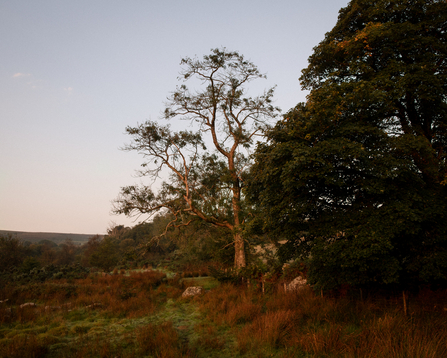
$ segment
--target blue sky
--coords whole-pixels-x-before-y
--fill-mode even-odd
[[[176,87],[181,57],[201,57],[217,47],[238,51],[257,65],[268,78],[254,85],[254,92],[276,85],[276,103],[284,112],[304,100],[306,93],[301,91],[298,79],[314,47],[336,23],[339,9],[347,5],[348,0],[284,0],[278,1],[250,0],[179,0],[147,1],[87,0],[0,0],[0,229],[5,230],[103,234],[111,224],[133,225],[137,223],[127,218],[110,214],[111,202],[119,193],[120,187],[145,181],[134,176],[142,161],[138,154],[118,150],[130,140],[125,134],[125,127],[149,120],[159,120],[166,98]]]

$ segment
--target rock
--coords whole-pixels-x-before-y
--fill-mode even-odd
[[[203,288],[199,286],[195,287],[191,286],[193,287],[189,287],[183,292],[182,297],[189,297],[197,295],[202,294],[203,290]]]
[[[85,307],[87,308],[93,308],[98,307],[103,305],[100,303],[94,303],[88,306]]]
[[[305,288],[306,287],[308,287],[307,280],[304,278],[300,276],[298,276],[288,284],[285,284],[285,290],[286,292],[295,291],[299,291]]]
[[[27,302],[29,303],[25,303],[21,305],[20,304],[20,308],[31,307],[37,307],[37,305],[36,304],[32,302]]]
[[[37,305],[36,304],[32,302],[27,302],[29,303],[25,303],[21,305],[20,304],[20,308],[31,307],[37,307]]]

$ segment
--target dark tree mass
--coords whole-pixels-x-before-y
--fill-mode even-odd
[[[447,2],[438,0],[390,0],[386,1],[354,0],[340,11],[338,22],[315,49],[301,78],[302,87],[310,91],[307,102],[296,105],[268,134],[268,141],[258,146],[247,195],[256,206],[259,214],[251,227],[274,233],[278,238],[289,239],[280,252],[284,260],[299,256],[309,261],[309,280],[324,290],[346,284],[361,287],[367,285],[412,287],[427,283],[446,286],[447,280],[447,177],[446,165],[447,97]]]

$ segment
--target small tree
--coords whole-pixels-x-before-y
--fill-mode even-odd
[[[94,235],[88,239],[88,242],[83,245],[82,248],[82,256],[81,261],[82,265],[86,267],[90,266],[90,261],[93,254],[97,251],[98,251],[101,244],[102,238],[100,235]]]
[[[58,253],[57,261],[56,261],[58,265],[69,265],[73,263],[74,263],[77,250],[76,246],[71,239],[66,239],[59,247],[60,249]]]
[[[0,235],[0,272],[11,268],[20,266],[27,255],[28,251],[29,251],[17,237],[10,234]]]
[[[168,181],[164,181],[160,190],[156,195],[149,186],[131,186],[122,188],[120,196],[115,201],[114,212],[118,214],[134,215],[139,214],[152,214],[161,210],[168,210],[174,218],[167,226],[189,225],[193,220],[199,219],[215,226],[225,228],[233,233],[235,249],[235,268],[246,266],[244,242],[240,232],[246,216],[241,190],[244,182],[243,176],[249,164],[248,150],[252,147],[255,138],[280,111],[272,105],[273,88],[256,97],[246,96],[246,85],[253,80],[265,77],[255,65],[236,52],[229,52],[224,49],[215,49],[201,60],[186,58],[180,61],[184,68],[179,77],[184,81],[197,79],[204,87],[200,90],[190,90],[184,83],[176,89],[169,98],[164,115],[166,119],[178,118],[189,121],[197,126],[195,132],[187,131],[172,132],[169,127],[153,122],[147,122],[136,127],[127,127],[127,132],[134,140],[123,149],[139,151],[147,160],[142,165],[141,176],[147,176],[156,179],[164,168],[168,168],[171,174]],[[208,143],[214,148],[210,153],[205,150]]]
[[[97,267],[107,272],[114,268],[118,263],[120,258],[120,254],[119,247],[117,243],[114,239],[109,237],[104,237],[100,242],[95,251],[92,252],[89,258],[89,262],[91,266]]]

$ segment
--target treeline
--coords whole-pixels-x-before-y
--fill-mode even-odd
[[[32,243],[37,243],[43,240],[48,240],[53,242],[59,245],[64,242],[68,239],[72,240],[74,244],[80,245],[85,243],[93,235],[89,234],[60,233],[50,232],[34,232],[18,231],[4,230],[0,230],[0,236],[5,236],[9,234],[16,236],[23,241],[26,241]]]
[[[151,222],[141,223],[131,228],[119,225],[109,228],[104,236],[97,235],[90,237],[85,244],[79,245],[68,239],[59,245],[49,240],[42,240],[36,243],[31,243],[20,239],[12,234],[0,235],[0,272],[12,272],[26,275],[43,269],[58,272],[54,267],[81,267],[89,270],[99,270],[108,272],[114,269],[130,269],[136,267],[166,265],[179,267],[194,263],[216,261],[223,265],[231,266],[233,262],[234,247],[231,243],[231,236],[224,231],[201,222],[196,222],[186,227],[166,230],[167,223],[173,219],[168,215],[159,215]]]

